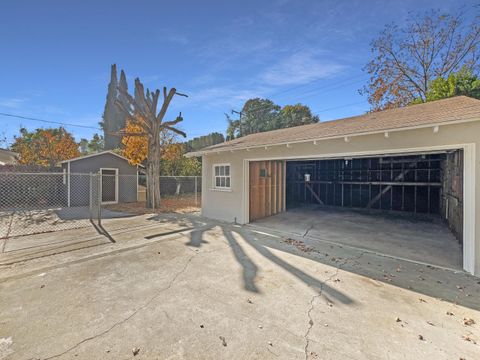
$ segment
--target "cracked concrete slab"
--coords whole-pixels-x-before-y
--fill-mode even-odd
[[[421,218],[404,215],[400,216],[378,213],[369,214],[363,211],[357,211],[340,209],[310,208],[298,208],[276,215],[255,221],[254,225],[303,236],[307,241],[307,245],[314,245],[321,241],[337,243],[397,257],[428,263],[453,269],[462,270],[462,249],[460,244],[440,217]]]
[[[201,359],[224,358],[268,359],[416,359],[420,357],[442,359],[460,358],[473,359],[479,353],[480,333],[480,292],[478,279],[465,274],[417,265],[328,244],[304,247],[302,233],[293,242],[279,232],[269,232],[192,217],[146,217],[111,223],[110,234],[116,241],[105,246],[71,251],[25,261],[8,269],[9,274],[0,283],[0,341],[0,358],[9,359],[37,358],[42,359],[157,359]],[[475,324],[465,326],[463,318],[475,319]],[[135,357],[131,351],[140,349]]]

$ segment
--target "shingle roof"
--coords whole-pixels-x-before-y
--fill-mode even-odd
[[[480,101],[466,96],[458,96],[450,98],[416,105],[370,113],[358,116],[283,129],[249,135],[202,149],[189,155],[197,155],[206,152],[233,150],[306,141],[321,140],[338,137],[343,137],[380,132],[392,131],[425,126],[435,126],[443,123],[460,122],[470,120],[480,120]]]
[[[15,164],[18,159],[19,155],[18,153],[13,152],[9,150],[4,149],[0,149],[0,164]]]
[[[82,160],[82,159],[94,157],[102,155],[107,154],[113,155],[122,159],[128,161],[128,159],[118,154],[113,151],[108,150],[104,150],[106,151],[103,151],[86,155],[79,156],[71,159],[65,160],[59,162],[60,164],[77,161],[78,160]]]

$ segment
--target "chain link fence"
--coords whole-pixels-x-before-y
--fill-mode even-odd
[[[160,176],[153,179],[160,187],[160,208],[146,208],[147,194],[147,175],[138,175],[138,179],[135,183],[137,187],[135,191],[137,195],[136,201],[128,201],[128,199],[120,197],[119,201],[111,203],[106,203],[102,204],[102,209],[126,212],[133,214],[156,213],[187,213],[198,212],[201,206],[201,177],[197,176]],[[133,182],[129,180],[130,176],[126,175],[118,176],[120,187],[124,189],[122,193],[127,194],[131,192]]]
[[[102,173],[79,174],[57,173],[34,173],[0,172],[0,240],[27,235],[93,226],[92,222],[100,224],[103,219],[119,218],[155,212],[196,212],[200,209],[201,189],[201,177],[190,176],[160,176],[154,180],[160,183],[161,204],[159,209],[146,209],[147,189],[147,175],[119,175],[117,170],[102,169]]]

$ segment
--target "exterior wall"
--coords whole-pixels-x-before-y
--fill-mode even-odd
[[[137,167],[131,165],[125,160],[114,155],[107,153],[70,162],[70,206],[88,206],[89,204],[90,173],[98,173],[101,168],[118,168],[118,180],[119,184],[118,197],[118,202],[133,202],[137,201]],[[68,164],[64,163],[62,167],[67,168]]]
[[[463,237],[463,159],[463,151],[455,151],[457,152],[447,154],[446,159],[443,164],[443,178],[441,207],[441,213],[452,231],[460,242],[462,241]]]
[[[249,171],[245,168],[246,160],[312,158],[370,155],[379,155],[390,152],[401,152],[413,149],[431,149],[439,150],[443,147],[451,149],[457,145],[473,144],[475,159],[475,168],[471,175],[475,174],[475,201],[472,199],[472,207],[478,210],[468,212],[475,215],[475,249],[475,273],[480,275],[480,122],[476,121],[461,124],[440,126],[438,133],[434,133],[433,127],[420,129],[390,132],[388,139],[382,134],[349,137],[349,142],[345,142],[343,138],[319,141],[314,145],[313,141],[304,143],[293,143],[290,147],[284,146],[271,146],[266,150],[262,148],[222,153],[203,155],[202,214],[207,217],[232,222],[236,221],[243,224],[248,222],[246,209],[247,203],[245,194],[249,189],[244,183]],[[231,191],[227,192],[213,190],[212,177],[212,166],[217,163],[230,163],[232,178]]]
[[[216,157],[212,163],[209,157],[203,157],[202,164],[202,215],[211,218],[231,222],[236,222],[245,223],[242,215],[245,204],[242,198],[243,193],[243,158],[237,155],[235,159],[229,157],[221,156]],[[220,163],[223,158],[223,163],[229,163],[231,166],[230,170],[231,174],[231,191],[219,190],[213,189],[213,164]]]

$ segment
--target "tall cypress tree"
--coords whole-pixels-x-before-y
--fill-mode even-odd
[[[115,129],[115,120],[118,113],[118,109],[115,105],[118,93],[118,85],[116,64],[111,65],[111,77],[110,82],[108,86],[108,90],[107,94],[105,107],[103,115],[103,120],[102,127],[104,132],[105,146],[105,150],[110,150],[116,148],[120,145],[120,138],[114,135]]]
[[[123,70],[121,70],[120,79],[118,81],[116,64],[113,64],[111,68],[111,77],[108,89],[103,117],[103,121],[101,124],[104,131],[105,149],[109,150],[121,147],[121,138],[118,134],[126,125],[126,117],[124,113],[119,110],[115,103],[118,99],[122,104],[127,104],[127,101],[124,96],[119,91],[119,87],[128,91],[128,86],[125,74]]]

